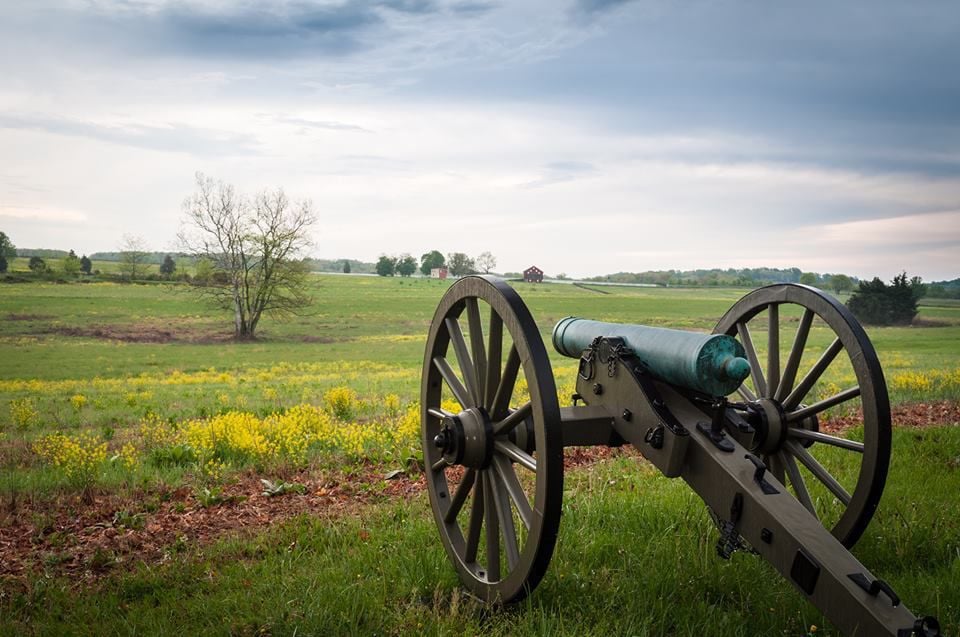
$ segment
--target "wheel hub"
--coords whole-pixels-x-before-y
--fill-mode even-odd
[[[442,452],[444,460],[451,465],[459,465],[479,469],[483,469],[490,465],[493,455],[493,434],[491,420],[483,408],[470,408],[450,417],[443,419],[440,432],[434,437],[434,445]]]
[[[792,428],[804,429],[808,431],[819,431],[819,424],[816,415],[809,416],[797,422],[787,423],[784,408],[780,402],[769,398],[761,398],[750,404],[755,408],[759,418],[758,422],[753,423],[756,433],[752,450],[767,454],[777,453],[788,437],[788,431]],[[796,441],[807,449],[815,443],[812,439],[800,439]]]

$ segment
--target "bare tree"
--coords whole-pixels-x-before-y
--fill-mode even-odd
[[[476,266],[485,273],[489,273],[496,266],[497,260],[489,251],[483,251],[476,259]]]
[[[235,338],[242,340],[253,340],[263,314],[285,315],[297,312],[311,303],[307,288],[308,270],[302,256],[310,244],[309,228],[316,221],[310,201],[291,202],[281,189],[261,192],[251,201],[237,194],[233,187],[197,173],[195,193],[184,201],[184,222],[178,237],[183,251],[212,266],[212,274],[197,282],[195,288],[216,305],[233,312]]]
[[[138,236],[125,234],[121,245],[119,270],[123,278],[133,281],[145,273],[148,254],[144,240]]]

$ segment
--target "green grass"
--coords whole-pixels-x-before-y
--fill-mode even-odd
[[[487,609],[462,594],[437,537],[425,495],[409,501],[388,501],[338,519],[296,518],[255,536],[231,536],[211,546],[178,545],[169,562],[161,566],[120,567],[98,586],[79,589],[67,580],[39,578],[0,597],[0,632],[19,635],[184,634],[358,635],[457,634],[516,635],[803,635],[815,624],[818,634],[835,635],[820,614],[759,558],[740,552],[727,562],[715,557],[716,533],[701,502],[681,481],[665,479],[634,458],[622,457],[567,474],[563,521],[554,560],[541,586],[525,602],[503,609]],[[938,615],[948,636],[960,630],[960,523],[954,504],[960,485],[960,428],[897,432],[889,485],[874,522],[855,550],[857,557],[894,587],[912,611]]]

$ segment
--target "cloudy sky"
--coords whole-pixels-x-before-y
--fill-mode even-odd
[[[650,269],[771,266],[889,278],[903,269],[931,280],[960,277],[960,6],[953,2],[794,3],[589,0],[372,0],[368,2],[281,2],[124,0],[0,1],[0,226],[19,247],[73,248],[79,253],[117,249],[124,234],[141,235],[153,250],[173,249],[183,202],[199,170],[250,193],[281,185],[291,197],[312,199],[321,221],[314,230],[315,257],[375,260],[380,253],[494,252],[501,272],[537,264],[549,274],[589,275]]]

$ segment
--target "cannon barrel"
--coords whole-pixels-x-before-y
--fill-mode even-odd
[[[568,357],[579,358],[584,350],[590,347],[596,337],[617,337],[622,339],[655,378],[674,385],[716,396],[726,396],[737,389],[751,371],[743,346],[731,336],[719,334],[711,335],[657,327],[602,322],[574,317],[566,317],[558,322],[552,333],[553,345],[558,352]]]

